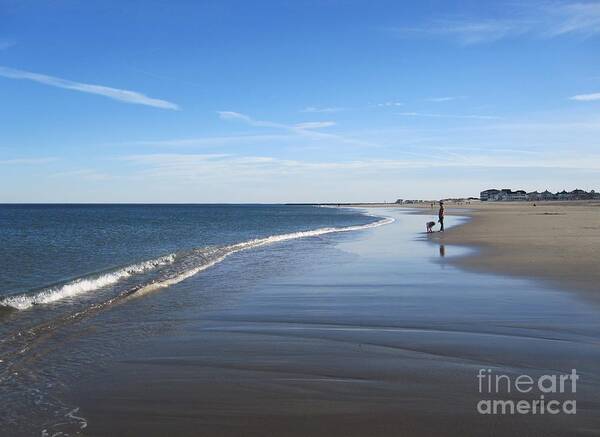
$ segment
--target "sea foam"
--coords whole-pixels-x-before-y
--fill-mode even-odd
[[[182,259],[183,268],[170,273],[166,276],[148,283],[139,285],[123,293],[121,297],[132,296],[138,296],[176,284],[220,262],[233,253],[271,244],[295,239],[319,236],[332,233],[348,232],[372,228],[392,223],[394,218],[383,218],[373,223],[343,227],[329,227],[276,235],[254,239],[222,247],[208,247],[192,251],[192,255],[188,255],[192,263]],[[174,263],[181,255],[171,254],[165,256],[135,264],[103,274],[79,278],[62,285],[46,288],[34,293],[24,293],[6,297],[0,301],[0,306],[10,307],[20,310],[24,310],[36,305],[51,303],[114,284],[123,279],[136,274],[143,273],[161,266]]]
[[[344,227],[335,227],[321,228],[314,230],[275,235],[267,237],[255,239],[211,250],[209,254],[204,252],[203,262],[191,268],[179,272],[166,278],[145,285],[135,290],[135,292],[128,294],[137,296],[176,284],[222,261],[231,254],[238,252],[271,244],[301,238],[314,237],[331,233],[347,232],[367,229],[389,224],[395,221],[393,218],[384,218],[375,222],[364,225],[359,225]]]
[[[71,297],[107,286],[114,284],[123,279],[130,276],[148,271],[160,266],[173,263],[176,256],[175,254],[170,254],[165,256],[131,265],[109,272],[102,274],[79,278],[61,285],[46,288],[34,293],[24,293],[6,297],[0,301],[0,306],[6,306],[21,310],[30,308],[35,305],[51,303],[66,298]]]

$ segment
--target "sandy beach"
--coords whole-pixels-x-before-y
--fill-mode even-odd
[[[565,289],[586,291],[591,299],[599,299],[600,270],[597,263],[600,258],[600,202],[537,202],[535,207],[532,202],[478,202],[456,205],[450,203],[446,205],[448,214],[468,215],[471,219],[462,226],[455,227],[444,233],[435,233],[429,238],[442,244],[477,247],[477,253],[457,258],[453,262],[460,267],[480,271],[514,275],[521,277],[541,279]],[[424,206],[422,213],[428,214],[430,208]],[[435,209],[430,213],[435,216]]]
[[[68,397],[70,404],[78,406],[77,415],[85,418],[84,434],[94,436],[157,435],[246,436],[435,436],[527,435],[532,436],[594,435],[599,431],[600,386],[599,359],[600,320],[598,307],[588,305],[575,294],[550,288],[536,281],[462,270],[453,264],[466,262],[468,250],[449,243],[451,239],[462,245],[459,234],[483,225],[487,212],[472,211],[477,221],[430,238],[424,232],[423,217],[397,208],[374,211],[395,218],[394,224],[355,233],[296,241],[291,259],[284,243],[260,249],[261,265],[252,264],[255,254],[241,253],[167,292],[147,296],[132,306],[114,308],[112,318],[132,318],[148,328],[168,320],[171,328],[123,350],[103,365],[102,370],[79,380]],[[521,394],[503,391],[492,395],[478,392],[476,374],[483,368],[514,376],[566,373],[578,369],[577,415],[481,415],[476,409],[479,401],[490,396],[515,400],[534,400],[538,394]],[[160,308],[163,303],[177,298],[182,307],[157,320],[145,314],[144,307]],[[242,275],[231,279],[239,286],[219,288],[220,278],[232,273],[231,265],[244,266]],[[132,329],[130,324],[104,326],[101,316],[94,321],[95,331],[110,329],[115,336]],[[448,227],[459,224],[459,219],[449,216]],[[198,302],[204,290],[210,290],[210,297]],[[534,212],[555,212],[544,207]]]

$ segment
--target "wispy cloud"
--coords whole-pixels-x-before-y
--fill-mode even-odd
[[[268,156],[247,156],[219,154],[160,154],[130,155],[120,159],[135,165],[136,169],[133,175],[140,178],[165,179],[172,181],[181,181],[196,182],[204,180],[222,180],[225,173],[229,182],[240,182],[246,180],[267,181],[293,174],[306,177],[336,178],[343,175],[349,178],[364,177],[371,175],[395,174],[399,171],[408,169],[465,168],[479,168],[483,169],[500,168],[581,169],[600,170],[600,155],[588,155],[577,157],[567,154],[558,155],[540,154],[489,153],[489,151],[476,152],[472,149],[470,154],[448,153],[442,157],[432,154],[426,158],[416,159],[364,159],[341,161],[309,161],[290,159],[284,159]]]
[[[303,130],[319,129],[334,126],[336,123],[332,121],[323,121],[321,122],[305,122],[294,125],[295,128]]]
[[[244,122],[252,126],[259,127],[269,127],[278,129],[282,129],[294,131],[301,131],[317,129],[329,127],[335,125],[335,122],[331,121],[304,122],[291,125],[267,121],[256,120],[247,115],[232,111],[217,111],[220,118],[224,120],[236,120]]]
[[[16,42],[12,40],[6,39],[0,39],[0,51],[8,49],[16,45]]]
[[[592,93],[590,94],[583,94],[577,95],[570,97],[571,100],[582,101],[595,101],[600,100],[600,93]]]
[[[0,76],[12,79],[28,80],[47,85],[86,93],[99,95],[126,103],[143,105],[165,109],[176,110],[180,109],[178,105],[168,101],[152,98],[138,92],[108,87],[100,85],[81,83],[46,75],[0,66]]]
[[[308,122],[291,125],[269,121],[261,120],[257,120],[245,114],[232,111],[216,111],[222,120],[227,120],[240,121],[254,127],[264,127],[288,131],[296,133],[305,133],[305,131],[309,131],[309,129],[304,129],[302,126],[310,125],[322,122]]]
[[[451,101],[464,99],[467,97],[465,96],[445,96],[443,97],[433,97],[425,99],[425,101],[438,103]]]
[[[0,165],[32,165],[45,164],[51,162],[57,161],[59,159],[55,157],[43,157],[39,158],[20,158],[0,160]]]
[[[365,147],[381,147],[373,143],[346,137],[341,135],[322,132],[318,131],[318,129],[334,126],[336,122],[332,121],[305,122],[294,124],[287,124],[261,120],[257,120],[245,114],[232,111],[217,111],[220,118],[224,120],[229,120],[240,121],[254,127],[264,127],[287,131],[292,134],[312,139],[317,139],[335,141],[342,143]]]
[[[403,106],[403,103],[398,101],[386,101],[388,102],[378,103],[374,105],[377,107],[396,107]]]
[[[387,28],[386,30],[395,35],[405,37],[445,37],[453,39],[464,45],[471,45],[492,42],[507,38],[513,38],[525,35],[541,38],[551,38],[570,35],[586,38],[600,34],[600,2],[581,2],[577,3],[557,2],[539,2],[532,4],[526,3],[513,7],[511,16],[499,18],[484,18],[478,17],[455,19],[450,18],[438,19],[420,26]]]
[[[401,112],[397,114],[402,116],[421,117],[444,118],[474,119],[485,120],[497,120],[501,118],[497,116],[484,115],[470,114],[446,114],[432,113],[410,112]]]
[[[322,107],[310,106],[301,110],[300,112],[311,113],[333,113],[347,110],[349,108],[341,107]]]
[[[595,1],[593,2],[567,3],[559,4],[554,7],[550,5],[544,8],[547,12],[547,16],[552,25],[547,28],[544,32],[549,36],[558,36],[568,34],[579,34],[588,37],[600,33],[600,2]]]
[[[241,121],[251,126],[258,127],[269,127],[279,129],[292,129],[292,127],[283,124],[266,121],[256,120],[247,115],[238,112],[232,111],[216,111],[220,119],[224,120],[228,120]]]
[[[522,23],[490,19],[486,20],[460,21],[458,20],[438,20],[427,24],[422,27],[404,27],[388,28],[387,31],[394,35],[402,37],[447,37],[456,40],[461,44],[466,45],[497,41],[506,37],[521,34],[526,32],[526,25]]]
[[[303,109],[299,112],[310,113],[334,113],[343,111],[356,110],[368,110],[376,108],[390,108],[399,107],[405,105],[402,102],[393,100],[377,103],[369,103],[363,106],[361,105],[354,107],[322,107],[310,106]]]
[[[109,180],[114,177],[108,173],[99,171],[94,169],[89,169],[85,168],[83,169],[79,169],[55,173],[50,175],[51,177],[70,178],[76,180],[101,181]]]
[[[139,146],[162,147],[214,147],[230,145],[251,144],[278,141],[284,140],[290,138],[290,134],[247,134],[243,135],[232,135],[180,138],[156,140],[143,140],[103,144],[110,146]]]

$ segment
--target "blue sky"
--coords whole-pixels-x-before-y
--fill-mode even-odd
[[[497,187],[536,189],[600,189],[600,2],[398,1],[310,0],[266,1],[32,1],[0,0],[0,202],[235,202],[392,201],[398,198],[433,198],[475,195],[484,188]]]

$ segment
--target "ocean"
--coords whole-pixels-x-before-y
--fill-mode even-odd
[[[86,344],[85,329],[95,330],[91,321],[107,314],[112,309],[126,302],[133,308],[140,307],[145,295],[161,292],[170,309],[180,304],[174,296],[169,303],[169,289],[239,252],[257,253],[253,263],[260,266],[269,255],[256,249],[278,243],[284,252],[277,255],[282,259],[292,258],[296,249],[295,241],[302,239],[321,239],[328,235],[363,229],[389,223],[389,219],[369,215],[354,209],[305,206],[261,205],[0,205],[0,343],[0,407],[3,412],[3,425],[26,433],[54,428],[57,421],[77,422],[77,412],[61,401],[60,389],[68,386],[69,377],[76,379],[85,366],[99,363],[103,354],[121,347],[130,339],[110,335],[94,337],[94,345]],[[154,311],[162,318],[166,306],[143,307],[145,316]],[[136,322],[111,315],[107,326]],[[230,272],[231,278],[247,274],[248,265],[231,264],[243,271]],[[219,287],[227,286],[227,278],[220,278]],[[197,290],[197,300],[201,300],[204,290]],[[205,283],[207,290],[215,288]],[[152,335],[142,329],[142,335]],[[131,329],[132,334],[141,330]]]

